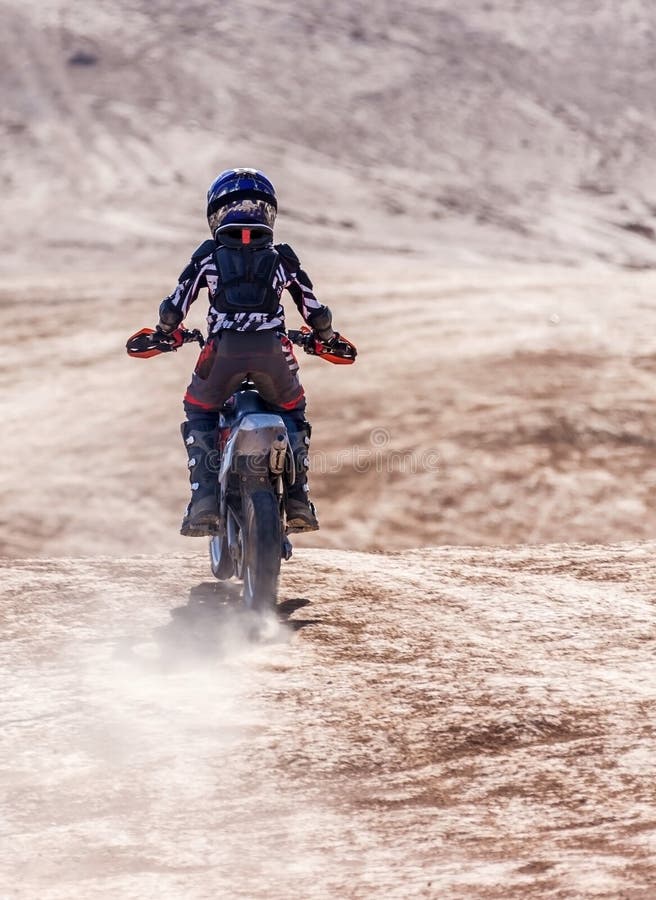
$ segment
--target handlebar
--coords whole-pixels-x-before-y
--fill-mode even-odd
[[[305,331],[289,329],[287,335],[290,341],[301,348],[306,349],[309,345],[314,343],[314,337],[312,331]]]
[[[181,343],[184,344],[194,342],[198,342],[202,350],[205,344],[205,339],[199,329],[188,330],[181,328],[177,330],[182,334],[182,339]]]
[[[183,327],[179,327],[169,334],[150,328],[142,329],[130,337],[125,345],[129,356],[137,358],[147,358],[164,353],[175,351],[184,344],[196,342],[203,348],[206,340],[198,329],[188,330]],[[286,335],[290,341],[301,348],[309,355],[316,356],[334,364],[352,364],[358,353],[354,345],[338,333],[329,346],[324,345],[309,327],[305,326],[300,330],[289,330]]]

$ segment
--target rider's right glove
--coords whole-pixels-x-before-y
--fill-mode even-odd
[[[332,337],[328,339],[322,339],[315,335],[316,339],[321,343],[326,350],[331,350],[335,348],[339,342],[340,336],[338,332],[333,332]]]

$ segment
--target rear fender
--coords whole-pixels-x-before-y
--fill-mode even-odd
[[[245,469],[253,474],[258,474],[269,469],[269,462],[272,445],[277,441],[283,440],[287,441],[287,433],[285,425],[281,417],[275,414],[263,413],[253,413],[243,417],[231,434],[225,446],[219,476],[220,483],[224,485],[230,473]]]

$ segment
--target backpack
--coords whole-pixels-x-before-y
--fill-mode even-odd
[[[213,302],[214,308],[221,313],[253,313],[273,315],[277,312],[280,302],[279,296],[274,287],[275,274],[280,262],[279,255],[270,242],[270,236],[258,237],[254,236],[249,243],[243,243],[241,238],[223,235],[220,243],[214,253],[214,259],[219,276],[218,290]]]

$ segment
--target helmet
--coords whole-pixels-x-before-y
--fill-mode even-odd
[[[223,228],[243,226],[262,227],[272,232],[277,210],[277,201],[274,187],[267,177],[259,170],[248,168],[234,168],[222,172],[213,182],[208,191],[207,198],[207,215],[209,227],[213,237]]]

